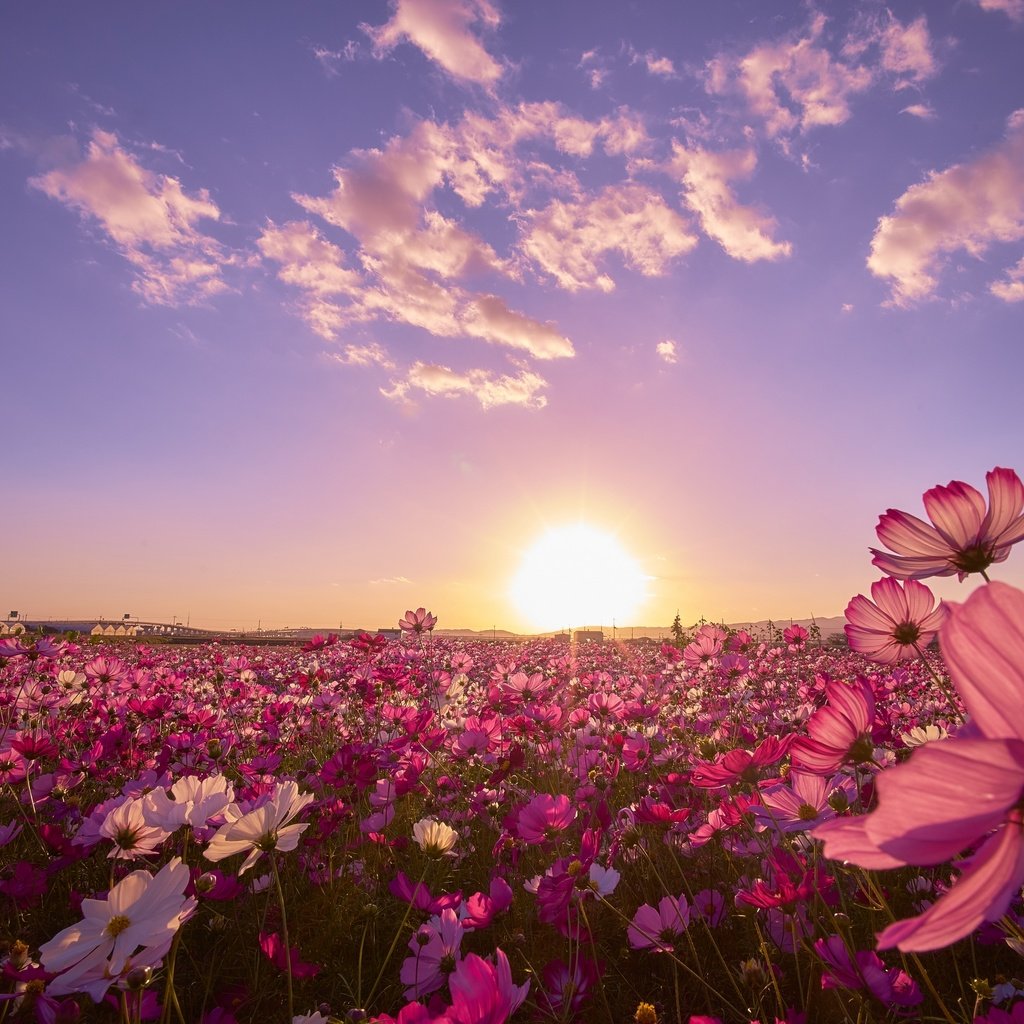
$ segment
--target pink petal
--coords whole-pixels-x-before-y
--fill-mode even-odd
[[[1014,740],[959,739],[928,744],[915,751],[908,761],[882,773],[878,778],[879,807],[866,818],[865,834],[881,849],[905,863],[938,864],[959,853],[1005,820],[1008,810],[1018,801],[1024,782],[1024,743]]]
[[[996,467],[986,475],[989,495],[989,510],[983,526],[983,531],[986,536],[994,538],[998,543],[1012,543],[1024,537],[1024,520],[1021,516],[1024,505],[1024,485],[1013,470]]]
[[[997,581],[975,590],[963,605],[954,605],[940,634],[941,647],[953,681],[974,723],[984,735],[994,738],[1024,738],[1024,718],[1020,710],[1024,703],[1024,592]]]
[[[940,534],[957,550],[973,544],[979,534],[982,522],[986,514],[985,498],[974,487],[959,481],[953,481],[945,487],[937,486],[924,493],[923,500],[926,511]]]
[[[1014,821],[986,841],[948,892],[920,916],[888,926],[878,937],[878,949],[897,948],[905,952],[924,952],[947,946],[974,931],[981,923],[1001,918],[1024,881],[1024,843],[1019,822]]]
[[[878,848],[877,844],[867,837],[864,828],[867,816],[837,819],[819,825],[811,832],[814,837],[823,841],[825,856],[830,859],[843,861],[874,870],[884,870],[903,866],[905,862],[894,857]]]
[[[879,520],[876,529],[876,534],[882,543],[899,554],[909,556],[935,556],[941,559],[950,555],[950,546],[933,527],[914,516],[899,510],[889,509]]]

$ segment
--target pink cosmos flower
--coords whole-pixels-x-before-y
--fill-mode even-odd
[[[794,769],[789,775],[788,784],[777,784],[761,789],[760,796],[763,807],[755,808],[754,813],[759,819],[785,833],[809,830],[836,815],[829,802],[835,795],[842,794],[842,803],[850,803],[854,797],[856,789],[853,780],[841,775],[828,779],[822,775],[812,774]]]
[[[169,834],[165,829],[147,824],[143,814],[143,799],[127,799],[107,814],[99,829],[100,836],[111,840],[114,844],[107,858],[132,859],[153,855],[157,853]]]
[[[403,618],[399,620],[399,626],[403,631],[418,634],[432,631],[437,622],[437,617],[428,612],[423,606],[414,611],[407,610]]]
[[[445,1018],[453,1024],[505,1024],[524,1001],[529,991],[529,981],[518,987],[512,981],[510,965],[504,953],[498,948],[495,952],[495,965],[472,953],[460,962],[449,980],[452,1004]]]
[[[840,934],[815,941],[814,948],[826,966],[821,981],[822,988],[865,989],[888,1007],[904,1007],[915,1006],[923,1002],[923,996],[917,984],[902,970],[894,968],[889,970],[873,951],[859,951],[852,955]]]
[[[460,957],[460,947],[464,931],[454,911],[446,908],[440,915],[434,916],[413,935],[408,944],[411,955],[406,958],[400,970],[400,980],[406,985],[405,998],[411,1000],[438,990],[455,969]]]
[[[657,909],[645,903],[636,912],[627,930],[630,945],[635,949],[651,949],[657,952],[673,952],[676,943],[686,930],[690,920],[690,909],[685,895],[681,895],[677,898],[666,896],[661,899]]]
[[[790,748],[793,765],[815,774],[832,775],[845,763],[859,763],[870,760],[873,752],[872,731],[875,715],[875,701],[873,689],[867,680],[859,678],[853,683],[831,680],[826,684],[827,706],[816,711],[807,723],[808,737],[798,737]]]
[[[940,865],[980,841],[977,851],[961,865],[960,876],[945,894],[919,916],[893,923],[879,935],[878,947],[916,952],[942,948],[971,933],[980,924],[1000,919],[1024,882],[1024,816],[1021,809],[1021,793],[1024,788],[1024,721],[1019,712],[1024,703],[1024,591],[994,582],[973,593],[964,604],[954,606],[940,633],[941,646],[954,683],[971,717],[970,738],[957,738],[926,744],[916,749],[909,760],[878,775],[878,807],[867,816],[828,822],[814,831],[825,842],[825,855],[874,869],[906,864]]]
[[[936,486],[924,494],[923,501],[932,525],[902,511],[890,509],[880,517],[876,530],[879,540],[895,553],[872,548],[873,564],[883,572],[899,579],[919,579],[935,575],[948,576],[956,574],[961,581],[970,573],[983,572],[992,564],[1006,560],[1012,545],[1024,539],[1024,485],[1014,470],[996,467],[986,475],[989,497],[987,510],[984,497],[974,487],[955,480],[944,486]]]
[[[803,649],[809,636],[808,630],[800,625],[793,625],[784,629],[783,638],[787,644],[790,651],[797,651]]]
[[[563,794],[555,796],[547,794],[538,794],[520,811],[518,821],[518,836],[530,845],[538,844],[555,839],[575,820],[577,812],[569,798]]]
[[[943,607],[935,608],[935,598],[929,588],[912,578],[901,584],[891,577],[885,577],[871,585],[871,600],[859,594],[851,600],[844,613],[848,621],[845,631],[851,649],[876,662],[890,664],[916,656],[918,648],[924,648],[931,642],[942,623],[944,616]]]

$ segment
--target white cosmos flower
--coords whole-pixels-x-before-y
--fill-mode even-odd
[[[205,778],[190,775],[179,779],[171,786],[169,793],[162,788],[154,789],[143,798],[143,815],[148,824],[172,831],[186,823],[195,828],[204,827],[209,819],[222,812],[233,799],[233,788],[223,775],[215,775]]]
[[[458,839],[458,832],[447,825],[429,817],[419,820],[413,827],[413,834],[416,841],[422,850],[429,854],[455,856],[453,851]]]
[[[121,974],[130,960],[144,960],[154,963],[165,955],[176,931],[196,907],[196,899],[183,895],[190,878],[190,869],[178,858],[173,858],[155,876],[144,870],[133,871],[110,890],[105,900],[87,899],[82,901],[83,921],[68,928],[40,947],[40,959],[47,972],[64,972],[47,986],[47,993],[56,996],[85,991],[99,1003],[111,982]]]
[[[262,854],[274,850],[291,851],[297,846],[300,836],[308,827],[308,823],[293,825],[286,824],[314,799],[313,794],[300,794],[296,781],[277,782],[274,791],[264,803],[245,813],[233,802],[224,811],[228,821],[217,831],[204,853],[205,858],[215,862],[239,852],[248,851],[248,855],[239,870],[239,876],[254,865]]]

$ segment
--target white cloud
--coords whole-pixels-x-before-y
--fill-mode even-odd
[[[517,376],[500,375],[481,369],[472,369],[461,374],[443,365],[415,362],[403,379],[393,382],[390,388],[380,390],[389,399],[406,403],[412,402],[411,393],[418,392],[431,397],[457,398],[467,396],[474,398],[484,410],[504,405],[517,405],[534,409],[544,408],[548,400],[539,392],[548,385],[542,377],[529,370],[521,370]]]
[[[676,77],[676,69],[671,59],[659,55],[652,51],[647,51],[644,55],[636,54],[633,62],[641,61],[649,73],[658,77],[671,78]]]
[[[116,134],[95,130],[84,158],[74,160],[30,180],[29,184],[100,225],[119,252],[135,269],[133,288],[147,303],[163,305],[194,304],[229,289],[221,275],[222,268],[235,261],[216,240],[202,233],[196,225],[203,220],[218,220],[221,213],[205,188],[189,195],[178,179],[146,170],[120,143]]]
[[[601,267],[602,256],[617,251],[627,264],[647,277],[663,274],[672,259],[691,250],[698,242],[684,219],[667,205],[660,195],[637,183],[605,187],[595,197],[566,202],[557,199],[542,210],[526,212],[529,228],[521,243],[522,252],[567,290],[596,289],[609,292],[615,288],[614,279]]]
[[[665,362],[669,364],[676,364],[678,361],[678,356],[676,342],[670,339],[666,339],[657,343],[656,348],[657,355]]]
[[[879,219],[866,265],[876,276],[887,279],[891,286],[890,304],[904,307],[931,296],[938,285],[937,276],[948,254],[961,250],[974,257],[981,257],[993,243],[1013,242],[1024,238],[1024,108],[1010,116],[1005,139],[975,159],[929,175],[926,180],[909,188],[896,200],[894,212]],[[1003,298],[1015,293],[1012,271],[1006,281],[992,286],[992,292]]]
[[[368,581],[370,585],[391,585],[412,584],[412,580],[403,576],[389,577],[374,579]]]
[[[777,225],[773,217],[738,201],[729,185],[731,181],[750,178],[756,166],[756,153],[751,149],[714,153],[699,147],[687,148],[677,141],[673,143],[673,157],[667,168],[683,184],[683,201],[697,215],[706,234],[718,242],[729,255],[743,261],[773,260],[789,256],[792,250],[791,243],[773,239]]]
[[[384,56],[404,40],[412,43],[455,78],[491,87],[502,76],[502,67],[486,50],[472,30],[478,25],[494,30],[500,23],[500,15],[496,7],[487,0],[392,0],[393,15],[387,23],[377,27],[366,25],[361,26],[372,41],[376,55]]]

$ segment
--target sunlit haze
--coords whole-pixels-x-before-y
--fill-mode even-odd
[[[0,600],[29,617],[177,618],[219,629],[262,626],[393,627],[406,608],[428,607],[445,627],[523,630],[682,622],[835,616],[879,577],[868,552],[879,515],[890,507],[921,515],[924,490],[957,478],[980,488],[993,466],[1024,468],[1024,8],[1019,0],[804,4],[470,0],[349,0],[343,3],[39,3],[0,10],[0,340],[3,387]],[[1024,584],[1020,556],[992,567],[992,578]],[[967,596],[954,578],[933,587],[942,598]]]

